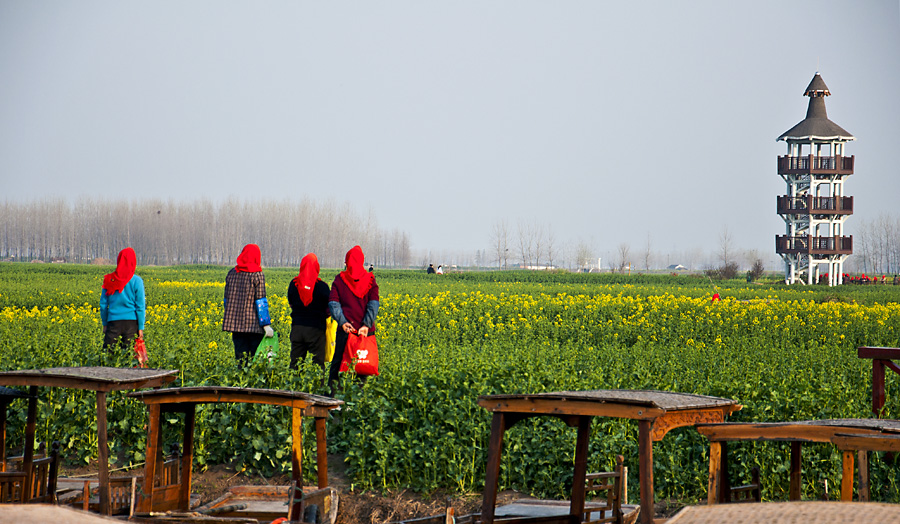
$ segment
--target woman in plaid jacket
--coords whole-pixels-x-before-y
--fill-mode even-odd
[[[223,331],[231,332],[235,350],[235,357],[239,361],[252,358],[264,336],[269,337],[275,336],[270,324],[266,295],[265,280],[261,267],[261,254],[259,246],[255,244],[247,244],[237,259],[237,265],[229,271],[226,277]]]

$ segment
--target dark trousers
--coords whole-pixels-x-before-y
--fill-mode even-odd
[[[105,349],[118,345],[123,348],[132,348],[139,330],[137,320],[115,320],[107,322],[106,329],[104,334],[103,347]]]
[[[327,346],[326,334],[324,330],[309,326],[297,325],[292,325],[290,336],[291,347],[290,360],[290,368],[297,369],[299,361],[305,359],[307,355],[311,353],[313,362],[317,365],[324,371],[325,367],[326,348]]]
[[[264,337],[264,333],[233,332],[232,337],[235,349],[235,358],[239,363],[244,364],[253,358],[261,342]]]

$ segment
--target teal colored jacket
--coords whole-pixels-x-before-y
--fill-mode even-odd
[[[101,290],[100,306],[102,323],[105,327],[109,321],[124,320],[137,320],[139,330],[143,330],[145,321],[145,293],[143,281],[138,275],[134,275],[121,292],[108,295],[105,289]]]

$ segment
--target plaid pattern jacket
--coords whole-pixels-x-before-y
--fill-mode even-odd
[[[264,331],[259,323],[255,302],[258,298],[266,298],[265,279],[262,272],[239,272],[232,268],[226,276],[225,291],[225,302],[223,326],[223,330],[229,332],[254,333],[263,333]]]

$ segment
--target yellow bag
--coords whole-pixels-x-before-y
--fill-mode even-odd
[[[326,321],[326,351],[325,362],[332,362],[335,351],[335,343],[337,326],[337,322],[330,317],[328,317]]]

